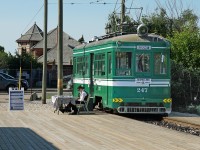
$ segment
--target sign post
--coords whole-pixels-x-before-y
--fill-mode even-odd
[[[24,88],[21,88],[20,90],[12,88],[9,88],[9,110],[24,110]]]

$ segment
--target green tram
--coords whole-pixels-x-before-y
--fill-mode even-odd
[[[94,104],[98,104],[104,109],[116,111],[119,113],[155,114],[168,115],[171,111],[171,103],[172,105],[170,82],[170,43],[161,37],[153,34],[149,34],[145,36],[141,36],[138,34],[129,34],[127,35],[122,35],[104,39],[96,40],[90,43],[81,45],[77,47],[73,50],[73,94],[78,95],[77,87],[82,84],[93,100]]]

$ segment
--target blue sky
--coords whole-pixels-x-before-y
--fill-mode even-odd
[[[1,1],[0,18],[0,45],[5,47],[6,52],[14,53],[17,48],[17,44],[15,41],[23,34],[36,22],[39,27],[43,30],[43,7],[44,0],[5,0]],[[99,36],[105,34],[104,26],[107,21],[108,16],[114,9],[116,0],[98,0],[103,2],[112,3],[114,4],[101,5],[103,4],[88,4],[91,2],[96,2],[97,0],[62,0],[66,3],[81,3],[72,5],[68,4],[64,4],[64,19],[63,24],[64,31],[73,37],[78,40],[83,34],[86,41],[91,40],[93,36]],[[160,1],[164,7],[167,0],[133,0],[133,7],[144,7],[143,14],[152,13],[157,6],[156,1]],[[57,11],[58,6],[57,4],[58,0],[48,0],[49,4],[48,25],[48,31],[56,27],[58,23],[57,15],[58,9]],[[200,4],[200,0],[182,0],[183,6],[184,8],[188,8],[193,9],[196,14],[200,16],[199,8]],[[132,0],[126,0],[126,6],[130,7]],[[131,13],[134,18],[137,12],[136,12],[132,9]],[[118,4],[116,8],[120,7]],[[121,0],[117,1],[121,3]],[[181,0],[175,0],[180,2]],[[42,9],[39,11],[40,7]]]

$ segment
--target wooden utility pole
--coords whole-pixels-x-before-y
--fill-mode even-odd
[[[58,72],[57,85],[58,95],[63,95],[63,0],[58,0],[58,51],[57,55],[58,65]]]
[[[42,104],[46,104],[46,87],[47,81],[46,83],[47,79],[47,23],[48,13],[47,15],[48,11],[48,0],[44,0],[44,36],[43,51],[43,59],[44,57],[43,64],[43,71],[42,86]]]
[[[123,24],[125,20],[125,0],[121,0],[121,33],[123,33]]]

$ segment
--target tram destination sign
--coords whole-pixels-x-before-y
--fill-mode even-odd
[[[136,78],[135,81],[135,83],[143,83],[141,84],[149,83],[147,84],[151,83],[151,79],[149,78]]]
[[[153,48],[151,46],[143,45],[138,45],[137,48],[137,50],[151,50]]]
[[[18,90],[10,88],[9,91],[9,110],[24,110],[24,91],[23,87],[21,90]]]

